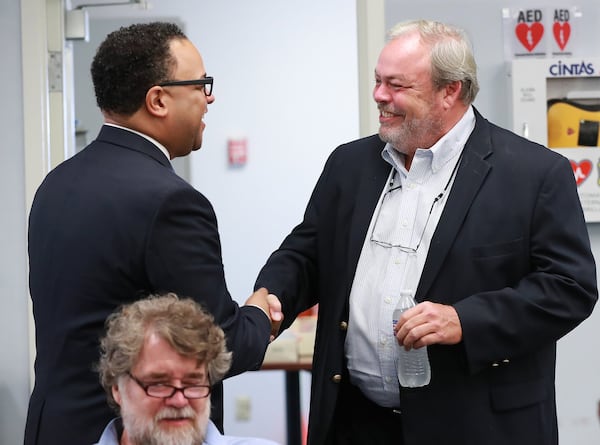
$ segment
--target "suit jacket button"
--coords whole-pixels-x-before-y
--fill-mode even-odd
[[[499,365],[499,363],[497,362],[493,362],[492,365],[492,367],[498,367]]]
[[[349,324],[345,321],[343,321],[339,323],[340,330],[345,331],[347,331],[348,325]]]
[[[506,364],[510,363],[510,360],[508,359],[503,359],[502,362]]]
[[[342,379],[342,376],[340,374],[336,374],[334,375],[333,375],[332,379],[331,379],[333,383],[340,383]]]

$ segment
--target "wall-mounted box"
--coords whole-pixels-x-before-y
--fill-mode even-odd
[[[66,11],[65,19],[65,38],[68,40],[82,40],[89,41],[89,22],[87,10],[83,9],[73,9]]]
[[[600,58],[548,58],[546,59],[518,59],[509,63],[509,77],[512,94],[512,123],[513,131],[560,153],[569,159],[578,185],[578,190],[587,222],[600,222]]]

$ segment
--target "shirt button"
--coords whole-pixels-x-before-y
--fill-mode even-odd
[[[384,300],[384,302],[387,304],[391,304],[392,300],[392,298],[388,296],[389,297],[385,297]]]

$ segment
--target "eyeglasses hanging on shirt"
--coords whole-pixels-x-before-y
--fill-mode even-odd
[[[435,206],[445,195],[448,190],[451,183],[456,174],[462,158],[462,152],[451,173],[449,178],[441,192],[435,196],[435,197],[430,208],[424,225],[415,247],[405,246],[387,241],[379,240],[376,234],[378,234],[377,228],[380,218],[381,210],[391,193],[402,188],[402,184],[394,185],[396,175],[397,171],[393,169],[392,178],[384,195],[381,203],[377,211],[370,238],[370,241],[384,248],[396,248],[407,253],[416,253],[421,245],[427,227]]]

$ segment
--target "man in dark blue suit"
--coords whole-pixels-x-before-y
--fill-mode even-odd
[[[91,444],[95,442],[112,415],[94,367],[99,357],[99,341],[106,317],[119,306],[149,293],[169,291],[197,300],[210,312],[226,334],[228,347],[234,354],[229,376],[260,367],[270,337],[271,327],[266,291],[262,289],[252,294],[243,308],[232,300],[225,283],[216,218],[209,200],[173,172],[170,160],[200,148],[204,128],[203,117],[214,98],[212,94],[213,78],[207,76],[201,55],[177,26],[165,22],[130,26],[111,33],[98,49],[91,68],[97,102],[105,118],[105,124],[94,142],[48,174],[36,194],[30,214],[29,233],[30,285],[36,330],[35,386],[30,401],[25,436],[25,445]],[[213,394],[213,420],[222,430],[222,386],[217,386]]]
[[[596,269],[572,171],[567,158],[487,122],[471,105],[478,91],[475,62],[469,42],[462,31],[437,22],[420,21],[400,24],[392,30],[376,64],[373,96],[379,107],[380,134],[342,145],[330,156],[308,204],[304,218],[269,259],[256,282],[280,298],[287,326],[298,313],[318,302],[319,310],[314,357],[308,440],[309,445],[339,444],[462,445],[556,445],[558,440],[554,382],[557,340],[589,316],[597,299]],[[400,348],[427,347],[431,368],[430,384],[416,388],[400,387],[396,371]],[[400,316],[395,333],[391,323],[395,306],[404,292],[412,293],[420,303]]]

